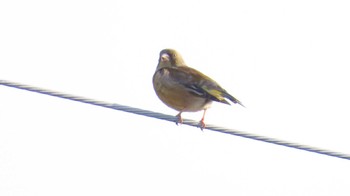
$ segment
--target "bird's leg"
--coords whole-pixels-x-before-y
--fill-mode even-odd
[[[180,112],[176,115],[177,119],[176,124],[177,126],[179,122],[181,125],[183,122],[183,120],[181,116],[182,112]]]
[[[204,109],[203,115],[201,120],[199,121],[199,125],[198,125],[201,130],[204,131],[202,130],[206,127],[206,123],[205,125],[204,120],[206,112],[207,109]]]

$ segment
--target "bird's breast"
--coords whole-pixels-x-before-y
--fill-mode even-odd
[[[171,77],[168,70],[164,69],[160,69],[154,74],[153,79],[153,85],[156,93],[160,100],[168,106],[178,111],[189,112],[194,112],[202,110],[207,108],[211,106],[212,101],[205,98],[201,97],[195,95],[179,82]]]

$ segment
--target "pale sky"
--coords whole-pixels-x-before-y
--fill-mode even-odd
[[[271,1],[197,1],[191,0],[172,1],[142,0],[126,1],[0,1],[0,79],[8,80],[95,99],[174,115],[178,113],[164,105],[155,95],[151,80],[157,64],[159,51],[165,48],[174,48],[181,53],[188,65],[197,69],[213,78],[230,93],[244,103],[248,108],[215,104],[207,112],[206,123],[350,154],[349,132],[350,36],[350,3],[346,1]],[[277,196],[284,195],[349,196],[350,161],[204,130],[145,117],[0,86],[0,196],[39,195],[241,195]],[[199,120],[202,113],[183,113],[184,118]]]

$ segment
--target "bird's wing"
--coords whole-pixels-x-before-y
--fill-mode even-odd
[[[222,103],[229,104],[225,99],[226,95],[230,95],[212,79],[200,72],[192,68],[185,66],[180,66],[178,67],[164,67],[164,69],[167,69],[169,73],[169,77],[175,82],[183,86],[194,95],[198,96]],[[238,102],[232,101],[236,104]]]

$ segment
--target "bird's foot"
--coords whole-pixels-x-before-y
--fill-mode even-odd
[[[181,116],[181,113],[180,113],[176,115],[177,119],[175,123],[176,123],[177,126],[180,122],[181,125],[183,122],[183,120]]]
[[[198,126],[203,132],[203,130],[206,126],[205,122],[204,124],[204,119],[201,119],[199,122]]]

